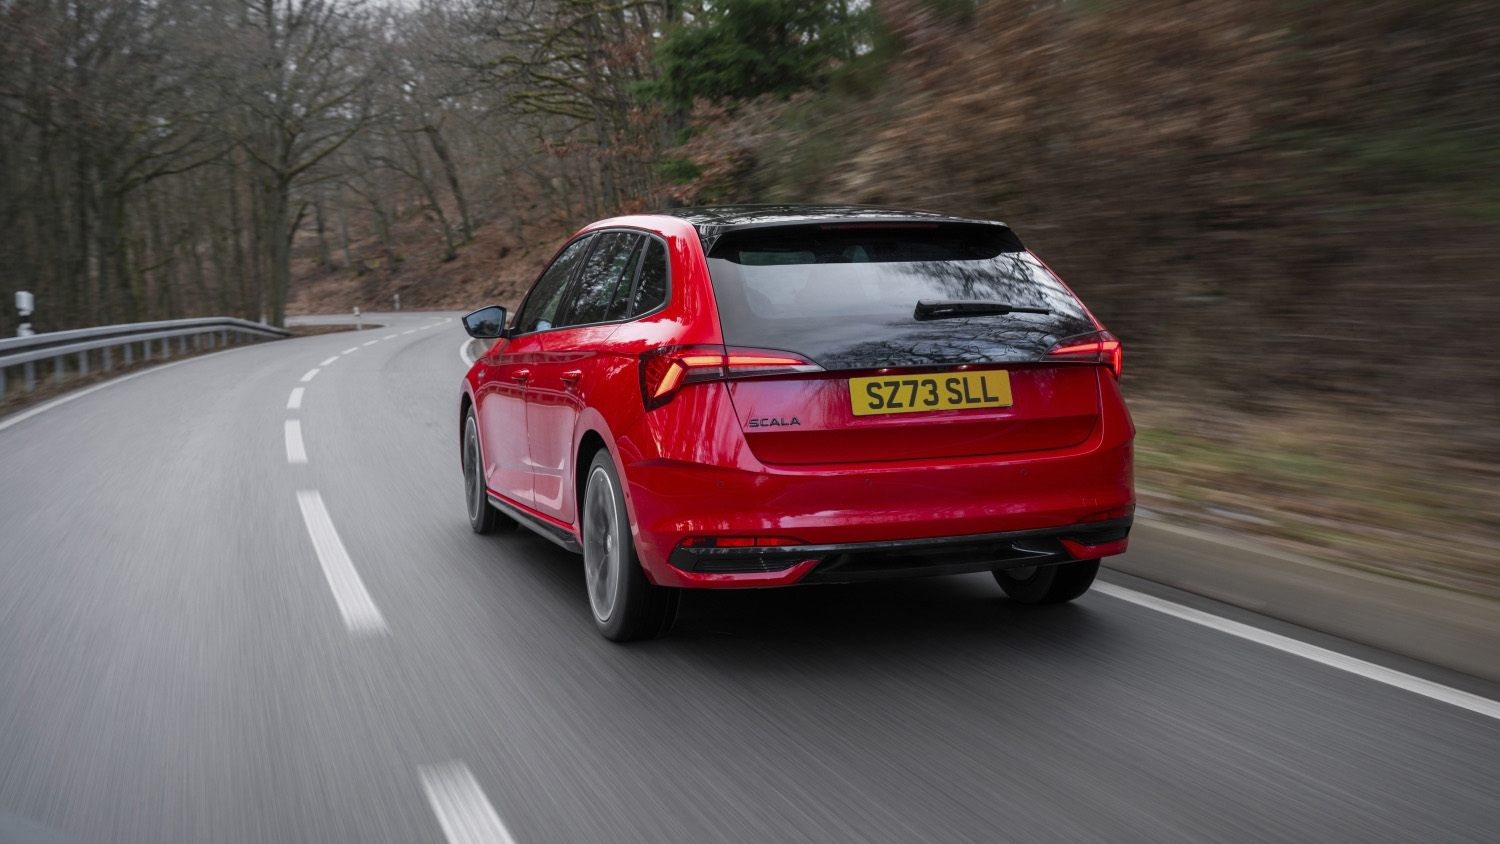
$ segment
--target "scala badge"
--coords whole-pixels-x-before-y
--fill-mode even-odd
[[[748,421],[747,427],[752,428],[774,427],[785,426],[800,426],[800,421],[796,416],[789,419],[765,417],[767,418],[753,418]]]

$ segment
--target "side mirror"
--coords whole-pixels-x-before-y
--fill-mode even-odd
[[[507,336],[506,325],[507,313],[505,308],[497,306],[488,306],[475,311],[463,317],[463,324],[468,334],[472,337],[480,339],[495,339]]]

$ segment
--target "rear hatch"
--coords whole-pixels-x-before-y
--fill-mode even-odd
[[[708,261],[726,345],[732,348],[787,351],[819,365],[825,371],[730,380],[729,393],[749,445],[758,459],[772,464],[814,464],[973,456],[1058,449],[1083,443],[1097,425],[1099,410],[1097,367],[1065,362],[1047,363],[1046,354],[1062,340],[1098,330],[1079,301],[1002,225],[969,223],[895,222],[772,226],[727,232],[714,241]]]

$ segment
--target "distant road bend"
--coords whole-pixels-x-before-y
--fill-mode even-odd
[[[456,446],[456,396],[465,337],[454,313],[404,313],[368,319],[366,329],[236,348],[138,374],[36,414],[0,419],[0,812],[0,832],[38,824],[81,842],[463,842],[1186,842],[1496,842],[1500,815],[1500,690],[1482,683],[1113,573],[1075,605],[1032,609],[1007,603],[989,577],[687,596],[672,638],[623,647],[601,640],[589,618],[579,561],[528,532],[479,537],[467,528]]]

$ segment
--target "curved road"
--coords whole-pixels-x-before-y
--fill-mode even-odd
[[[1500,695],[1495,688],[1109,573],[1110,584],[1069,606],[1036,610],[1008,604],[988,576],[766,592],[689,594],[672,638],[621,648],[593,632],[577,560],[528,532],[480,538],[467,529],[457,457],[455,411],[463,334],[453,314],[400,314],[378,328],[244,347],[150,371],[26,418],[0,422],[0,814],[86,842],[894,842],[1497,841],[1500,824]],[[1325,649],[1321,662],[1244,637],[1260,630]],[[1411,674],[1459,690],[1460,706],[1402,685]],[[1342,654],[1401,672],[1395,681],[1341,670]],[[1160,612],[1143,591],[1210,614],[1196,619]],[[1248,626],[1235,635],[1196,622],[1220,618]]]

